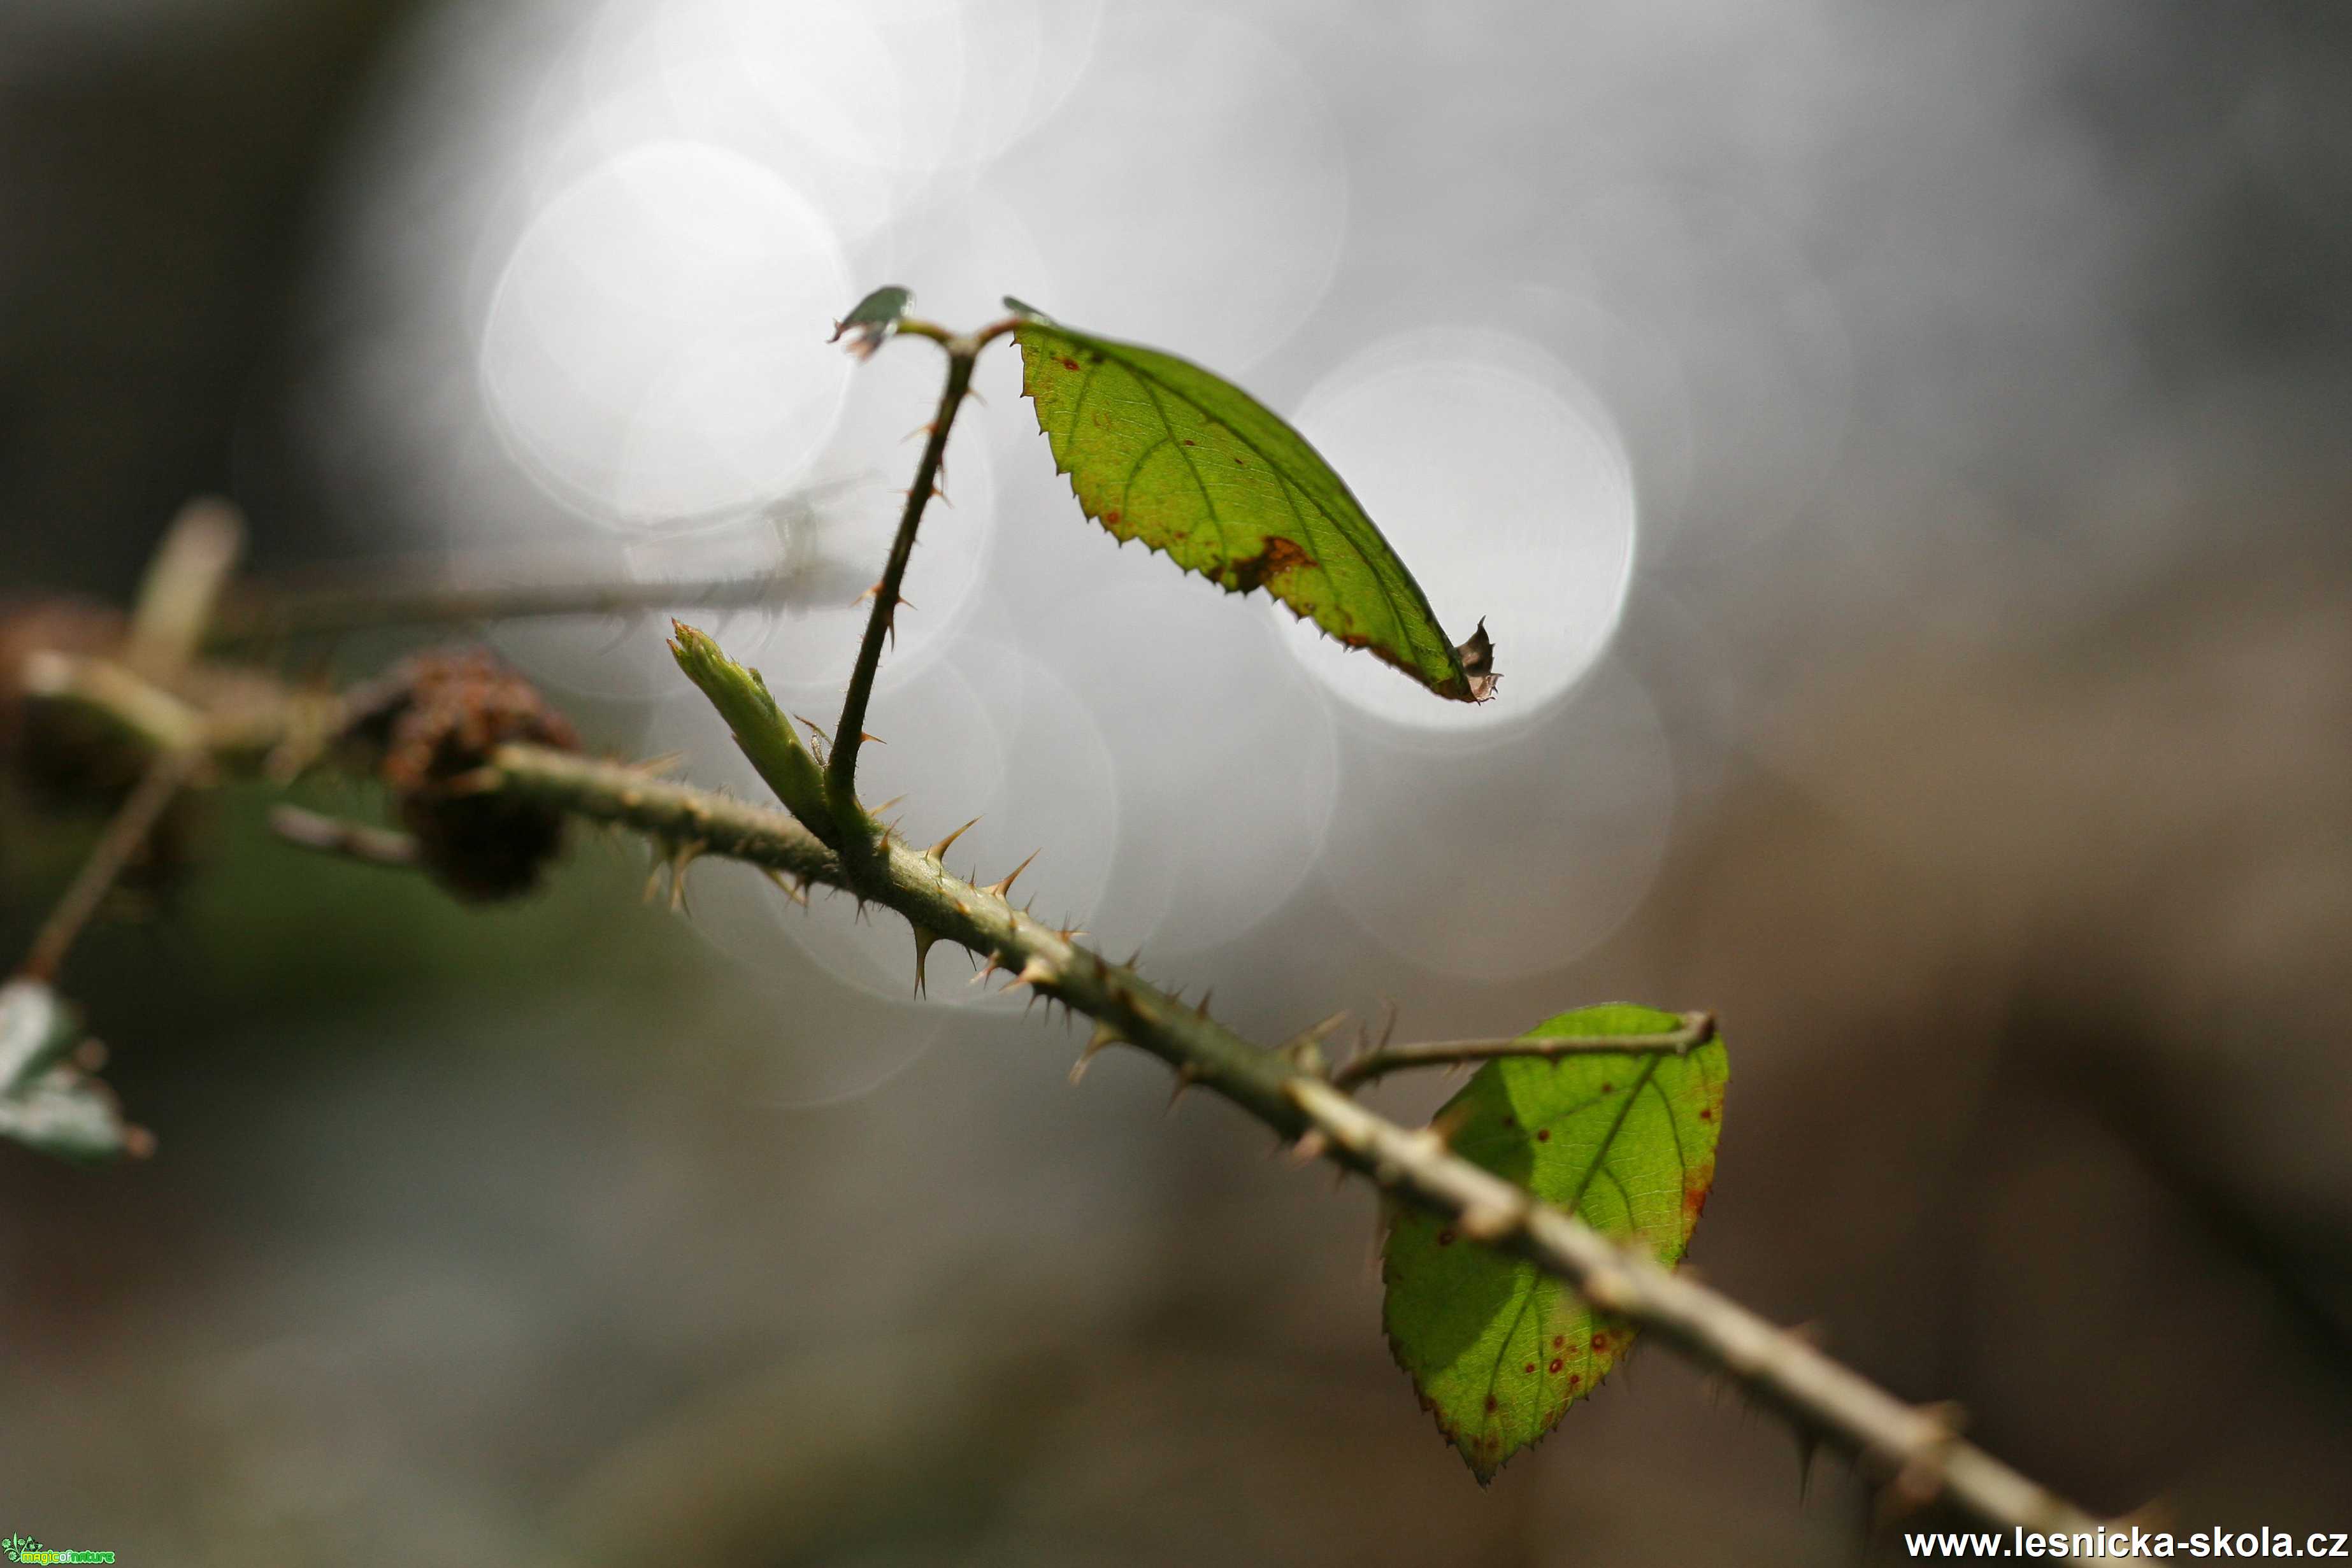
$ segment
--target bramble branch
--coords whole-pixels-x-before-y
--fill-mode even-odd
[[[1435,1129],[1407,1129],[1362,1105],[1328,1077],[1310,1037],[1274,1049],[1244,1040],[1213,1018],[1010,904],[1003,885],[982,887],[950,873],[937,854],[881,837],[874,876],[853,879],[837,852],[793,815],[558,748],[511,743],[491,752],[478,784],[644,835],[665,857],[683,851],[749,862],[797,883],[836,887],[890,908],[908,919],[919,956],[940,939],[967,949],[994,971],[1096,1021],[1085,1055],[1122,1042],[1158,1057],[1175,1072],[1180,1089],[1197,1084],[1229,1101],[1307,1155],[1323,1157],[1366,1177],[1385,1194],[1450,1219],[1465,1238],[1518,1255],[1565,1281],[1596,1307],[1649,1332],[1788,1420],[1801,1435],[1847,1455],[1909,1507],[1943,1500],[1989,1524],[2038,1531],[2095,1531],[2099,1521],[1958,1437],[1946,1412],[1910,1406],[1732,1301],[1601,1235],[1578,1218],[1452,1153]],[[791,728],[751,673],[719,656],[698,633],[680,628],[680,664],[730,717]],[[1703,1025],[1697,1017],[1685,1030],[1653,1039],[1651,1050],[1690,1049]],[[83,696],[125,695],[121,680],[86,679],[71,684]],[[771,748],[774,737],[737,732],[748,754]]]

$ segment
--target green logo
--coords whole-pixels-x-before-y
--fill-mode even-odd
[[[8,1561],[13,1563],[21,1561],[25,1552],[43,1550],[38,1541],[18,1534],[12,1533],[4,1541],[0,1541],[0,1551],[4,1551]]]

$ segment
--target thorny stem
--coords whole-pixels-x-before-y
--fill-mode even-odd
[[[1410,1130],[1379,1115],[1318,1074],[1310,1053],[1263,1048],[985,890],[952,875],[931,855],[886,839],[878,877],[853,884],[838,858],[793,816],[649,777],[633,768],[513,744],[496,751],[491,763],[507,788],[593,820],[631,827],[663,843],[699,842],[704,852],[747,861],[803,881],[841,887],[896,910],[914,926],[919,952],[935,938],[953,941],[1036,991],[1097,1020],[1087,1056],[1111,1043],[1130,1043],[1170,1064],[1182,1086],[1204,1085],[1298,1146],[1367,1177],[1384,1193],[1452,1219],[1465,1237],[1516,1253],[1567,1282],[1600,1309],[1646,1329],[1790,1421],[1808,1442],[1825,1442],[1893,1486],[1893,1499],[1909,1508],[1943,1500],[1990,1524],[2045,1531],[2095,1531],[2099,1521],[1958,1437],[1946,1413],[1910,1406],[1734,1301],[1600,1234],[1580,1220],[1451,1153],[1434,1130]]]
[[[949,873],[938,857],[882,835],[870,844],[871,872],[857,876],[810,826],[792,815],[654,777],[646,770],[532,745],[507,744],[493,751],[481,783],[644,834],[664,854],[686,850],[744,861],[800,883],[835,886],[897,911],[912,925],[919,962],[935,940],[953,941],[1023,985],[1097,1021],[1080,1062],[1111,1043],[1129,1043],[1167,1062],[1182,1088],[1202,1084],[1266,1126],[1304,1157],[1321,1157],[1368,1178],[1384,1196],[1448,1218],[1465,1239],[1521,1257],[1568,1284],[1599,1310],[1645,1330],[1790,1422],[1805,1444],[1827,1444],[1888,1485],[1889,1505],[1911,1509],[1942,1501],[1989,1525],[2044,1532],[2093,1533],[2101,1521],[1959,1438],[1947,1411],[1912,1406],[1734,1301],[1454,1154],[1436,1128],[1410,1129],[1378,1114],[1326,1078],[1312,1030],[1278,1050],[1246,1041],[1210,1016],[1010,904],[998,887],[982,888]],[[133,727],[157,706],[123,700],[137,680],[124,672],[116,681],[47,681],[48,693],[94,704]],[[680,662],[708,694],[726,681],[765,697],[750,671],[697,656]],[[734,703],[734,715],[773,713],[772,705]]]
[[[47,983],[55,979],[70,948],[184,786],[210,759],[201,747],[184,747],[157,751],[39,930],[18,969],[21,977]]]
[[[1583,1053],[1684,1054],[1715,1038],[1716,1023],[1710,1012],[1685,1013],[1685,1023],[1675,1030],[1650,1034],[1520,1037],[1447,1040],[1376,1047],[1354,1058],[1331,1074],[1332,1085],[1347,1091],[1394,1072],[1424,1067],[1458,1065],[1506,1057],[1553,1058]]]
[[[1018,328],[1019,318],[1006,318],[971,334],[955,334],[920,319],[901,318],[895,332],[927,338],[942,345],[948,359],[947,377],[881,578],[872,590],[874,601],[827,756],[824,784],[828,807],[853,874],[861,878],[875,871],[877,828],[856,800],[856,770],[870,696],[887,637],[892,633],[904,580],[924,511],[937,489],[950,433],[969,389],[978,355],[988,342]]]

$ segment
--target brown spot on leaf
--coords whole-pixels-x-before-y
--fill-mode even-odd
[[[1442,1247],[1451,1245],[1454,1239],[1454,1234],[1451,1229],[1442,1228],[1436,1234],[1436,1244]]]
[[[1491,1392],[1485,1399],[1485,1408],[1491,1413],[1497,1408],[1497,1398]]]
[[[1080,370],[1079,362],[1075,359],[1066,355],[1060,358],[1060,362],[1064,369],[1073,371]]]
[[[1302,548],[1289,539],[1270,536],[1258,554],[1227,561],[1223,577],[1227,587],[1244,592],[1265,586],[1273,578],[1317,565]]]
[[[1106,527],[1117,527],[1121,519],[1121,511],[1113,507],[1102,513],[1099,520]]]
[[[1560,1348],[1565,1346],[1565,1336],[1557,1334],[1552,1341],[1553,1348]]]
[[[1553,1374],[1559,1374],[1562,1369],[1564,1364],[1562,1358],[1555,1358],[1549,1364],[1549,1371]]]
[[[1538,1142],[1549,1142],[1551,1135],[1549,1128],[1544,1128],[1538,1131],[1536,1135]]]

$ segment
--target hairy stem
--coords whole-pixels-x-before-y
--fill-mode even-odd
[[[1345,1091],[1397,1071],[1436,1066],[1452,1066],[1507,1057],[1554,1058],[1584,1053],[1685,1054],[1716,1037],[1715,1019],[1709,1012],[1685,1013],[1685,1023],[1675,1030],[1652,1034],[1520,1037],[1448,1040],[1378,1046],[1358,1056],[1332,1073],[1332,1084]]]

